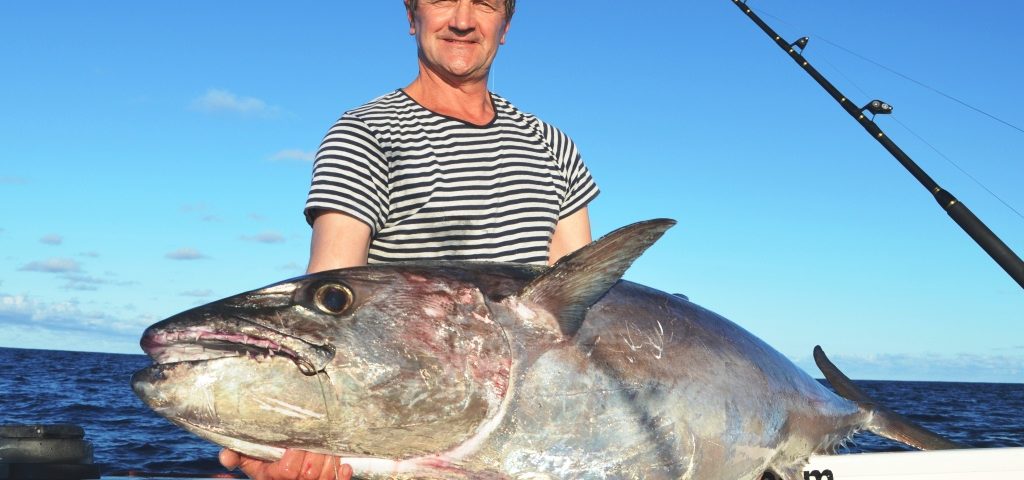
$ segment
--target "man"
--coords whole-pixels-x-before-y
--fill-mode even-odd
[[[599,193],[571,140],[564,134],[487,90],[488,71],[509,29],[516,0],[405,0],[410,27],[418,46],[419,74],[411,84],[346,113],[328,132],[318,152],[305,214],[313,229],[308,272],[411,259],[470,260],[550,264],[591,241],[587,204]],[[290,450],[278,462],[266,463],[224,449],[220,462],[230,469],[237,467],[256,479],[350,478],[353,470],[335,457]]]

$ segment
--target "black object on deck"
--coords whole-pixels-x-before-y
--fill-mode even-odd
[[[89,442],[84,440],[84,430],[79,426],[64,424],[50,425],[0,425],[0,480],[79,480],[100,478],[99,467],[93,463],[93,447]]]

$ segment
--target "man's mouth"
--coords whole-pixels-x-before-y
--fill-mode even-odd
[[[479,43],[475,40],[471,40],[452,38],[442,38],[442,40],[448,43],[464,45],[469,45]]]

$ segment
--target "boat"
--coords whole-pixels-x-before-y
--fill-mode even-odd
[[[802,479],[825,480],[972,480],[1017,479],[1024,478],[1024,447],[1009,447],[1005,448],[974,448],[951,450],[866,453],[812,456],[803,473]]]

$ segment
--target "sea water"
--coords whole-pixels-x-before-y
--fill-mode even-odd
[[[219,448],[173,425],[150,410],[132,392],[129,382],[132,373],[152,363],[147,356],[0,348],[0,424],[37,424],[70,423],[82,426],[95,450],[95,461],[105,476],[131,471],[192,474],[200,476],[225,472],[216,460]],[[881,403],[919,423],[952,439],[975,447],[1001,447],[1024,446],[1024,385],[930,382],[858,381],[859,386]],[[868,434],[860,434],[843,452],[888,451],[909,449],[903,445]]]

